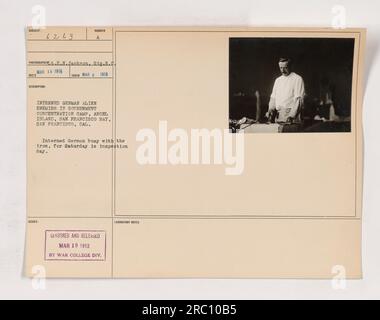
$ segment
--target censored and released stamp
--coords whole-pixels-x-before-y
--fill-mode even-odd
[[[45,261],[106,261],[106,231],[102,230],[45,230]]]

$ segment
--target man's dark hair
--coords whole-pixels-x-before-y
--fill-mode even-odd
[[[292,60],[289,58],[287,58],[283,57],[279,59],[279,62],[287,62],[289,67],[290,66],[292,65]]]

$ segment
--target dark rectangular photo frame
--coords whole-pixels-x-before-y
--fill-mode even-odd
[[[351,132],[352,94],[353,72],[355,38],[252,38],[230,37],[229,42],[229,125],[232,132],[258,133],[265,132],[294,132],[298,133],[309,132]],[[269,104],[275,81],[281,76],[279,62],[290,60],[291,66],[290,71],[301,77],[304,85],[304,95],[302,103],[298,111],[298,122],[291,119],[278,121],[278,115],[268,114]]]

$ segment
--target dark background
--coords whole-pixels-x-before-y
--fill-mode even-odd
[[[279,57],[287,57],[292,59],[293,63],[292,71],[303,77],[306,91],[305,104],[305,115],[312,117],[317,104],[325,96],[327,91],[332,92],[336,114],[347,117],[351,115],[351,97],[354,49],[354,39],[331,38],[230,38],[229,47],[229,95],[230,99],[229,104],[230,119],[239,119],[244,116],[254,119],[256,115],[256,99],[254,95],[255,91],[259,91],[261,98],[262,109],[260,118],[264,116],[268,108],[268,103],[275,79],[281,75],[278,65]]]

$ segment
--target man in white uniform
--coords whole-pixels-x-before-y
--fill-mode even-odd
[[[275,122],[285,122],[292,123],[301,121],[300,114],[301,108],[303,104],[303,100],[305,95],[304,82],[301,76],[291,71],[291,60],[287,58],[281,58],[279,61],[279,67],[282,75],[276,79],[274,85],[269,104],[269,108],[267,116],[271,118],[277,109],[278,115]]]

